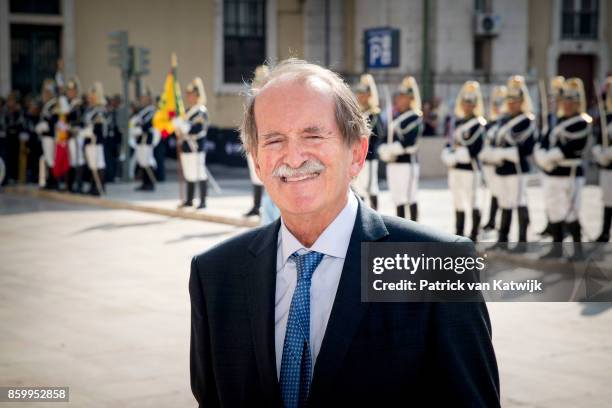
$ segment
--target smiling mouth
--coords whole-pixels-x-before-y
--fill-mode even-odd
[[[318,177],[320,174],[320,172],[313,172],[315,173],[311,173],[303,175],[288,177],[281,177],[281,181],[285,183],[298,182]]]

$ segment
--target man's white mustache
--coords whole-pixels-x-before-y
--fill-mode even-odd
[[[274,177],[285,178],[289,178],[306,176],[315,173],[322,173],[325,169],[325,165],[321,162],[317,160],[308,160],[303,163],[297,168],[293,168],[285,164],[280,166],[274,170],[273,175]]]

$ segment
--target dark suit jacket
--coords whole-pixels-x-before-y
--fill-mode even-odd
[[[463,239],[398,218],[379,215],[360,202],[338,289],[320,351],[315,363],[311,387],[310,407],[334,406],[499,407],[499,383],[497,365],[491,341],[491,326],[485,303],[362,303],[360,288],[360,242],[454,242]],[[189,287],[191,298],[191,384],[193,393],[201,407],[282,406],[275,361],[275,296],[277,237],[280,224],[279,219],[272,224],[246,232],[215,247],[193,259]]]

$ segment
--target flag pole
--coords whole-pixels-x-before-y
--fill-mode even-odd
[[[177,175],[179,186],[179,197],[181,204],[185,201],[184,192],[184,180],[181,161],[182,147],[182,141],[176,128],[174,132],[177,144],[176,146],[177,168]],[[173,78],[176,86],[176,75],[178,62],[177,61],[177,55],[173,52],[171,55],[171,66]],[[177,117],[181,116],[184,112],[180,112],[180,108],[178,102],[176,92],[174,92],[175,99],[176,115]]]

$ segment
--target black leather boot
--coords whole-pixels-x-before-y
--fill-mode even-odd
[[[472,228],[470,236],[470,238],[473,242],[477,242],[477,239],[479,231],[481,218],[481,214],[479,209],[473,209],[472,212]]]
[[[495,222],[496,216],[498,209],[498,204],[497,197],[493,196],[491,199],[489,215],[489,219],[485,226],[482,228],[486,231],[494,230],[495,228]]]
[[[371,197],[370,195],[370,200],[371,208],[375,210],[376,211],[378,207],[378,197],[374,195],[372,195]]]
[[[608,242],[610,238],[609,232],[612,224],[612,207],[604,207],[603,219],[602,224],[602,231],[600,235],[596,241],[599,242]]]
[[[186,200],[179,206],[182,207],[191,207],[193,204],[193,200],[195,192],[195,183],[193,182],[187,182],[186,185],[187,195]]]
[[[517,208],[518,217],[518,221],[519,233],[517,245],[513,248],[512,252],[523,253],[527,251],[527,234],[528,226],[530,222],[528,209],[525,205]]]
[[[261,201],[263,192],[263,186],[254,184],[253,187],[253,206],[245,215],[246,217],[258,215],[260,214]]]
[[[208,183],[207,180],[203,180],[199,182],[200,196],[200,203],[198,207],[196,208],[201,209],[206,208],[206,204],[207,192]]]
[[[396,215],[401,218],[405,218],[405,207],[404,205],[400,205],[396,207]]]
[[[461,236],[463,236],[464,232],[465,218],[465,212],[463,211],[455,211],[455,234]]]
[[[553,239],[551,250],[541,257],[541,259],[557,259],[562,257],[563,253],[562,247],[562,243],[564,236],[564,222],[559,222],[555,223],[550,223],[550,233]]]
[[[567,224],[567,228],[569,233],[572,237],[574,243],[574,247],[573,254],[569,259],[571,261],[583,261],[584,259],[582,248],[581,233],[581,227],[579,222],[580,221],[576,220]]]
[[[512,209],[502,209],[501,214],[501,219],[497,243],[493,247],[493,249],[497,249],[506,250],[508,247],[508,237],[510,229],[512,218]]]
[[[410,219],[415,222],[418,221],[418,207],[417,203],[413,203],[409,205],[410,215]]]

